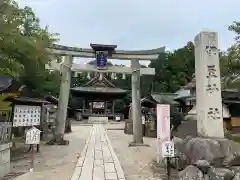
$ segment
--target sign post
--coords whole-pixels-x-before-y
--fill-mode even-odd
[[[34,127],[33,127],[27,131],[26,134],[26,139],[25,144],[31,145],[32,146],[31,150],[32,148],[31,164],[30,172],[32,172],[34,168],[34,145],[39,144],[40,144],[40,132],[42,132],[38,129]]]
[[[170,158],[173,158],[175,154],[174,150],[174,144],[171,138],[170,116],[170,105],[164,104],[157,104],[157,163],[161,162],[160,161],[160,158],[166,158],[166,166],[168,179],[170,179],[171,175],[171,167]]]
[[[157,163],[161,162],[160,161],[160,158],[162,158],[170,155],[171,154],[167,155],[168,152],[170,152],[168,147],[171,135],[169,134],[171,133],[170,126],[170,105],[164,104],[157,104]]]

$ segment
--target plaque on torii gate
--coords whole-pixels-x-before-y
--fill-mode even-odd
[[[108,60],[108,56],[111,56],[113,52],[117,46],[115,45],[104,45],[94,44],[90,44],[90,45],[94,51],[95,52],[96,60],[96,65],[97,69],[101,70],[105,70],[109,67],[107,67]]]
[[[133,128],[133,142],[129,145],[133,146],[138,145],[143,145],[142,125],[140,120],[141,118],[140,76],[141,75],[155,75],[155,68],[140,68],[139,60],[157,60],[159,54],[165,52],[165,47],[149,50],[136,51],[132,51],[114,50],[118,47],[115,45],[89,44],[93,49],[87,49],[70,47],[58,45],[54,45],[48,49],[50,53],[56,55],[65,56],[64,62],[59,64],[56,60],[51,62],[45,67],[48,69],[60,70],[62,74],[59,103],[57,117],[59,124],[64,123],[66,118],[67,112],[68,97],[70,89],[71,71],[78,72],[88,72],[117,73],[132,74],[132,106]],[[107,66],[107,59],[127,60],[131,60],[131,67]],[[96,65],[86,64],[79,64],[73,63],[73,57],[96,58]],[[64,134],[64,128],[59,126],[59,130]]]

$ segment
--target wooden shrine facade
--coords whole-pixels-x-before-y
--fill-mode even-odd
[[[94,78],[82,86],[81,87],[77,87],[71,88],[71,93],[75,100],[75,105],[77,106],[76,110],[78,115],[76,116],[78,117],[80,116],[84,118],[87,118],[91,116],[106,117],[114,118],[116,116],[115,111],[115,100],[117,99],[121,99],[125,97],[128,91],[118,88],[108,80],[104,77],[102,73],[97,73]]]

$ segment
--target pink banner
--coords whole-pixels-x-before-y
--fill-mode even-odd
[[[170,140],[170,106],[166,104],[157,104],[157,131],[158,139],[160,139],[162,141],[166,141]]]

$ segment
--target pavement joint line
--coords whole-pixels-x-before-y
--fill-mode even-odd
[[[117,175],[119,179],[124,179],[122,180],[126,179],[121,165],[117,156],[114,150],[108,137],[107,132],[106,131],[104,134],[107,142],[108,144],[109,149],[113,159],[115,168],[116,170]]]
[[[87,179],[92,180],[93,177],[92,172],[93,174],[94,158],[94,152],[95,138],[97,133],[96,132],[96,127],[93,127],[92,136],[91,134],[90,142],[88,144],[88,149],[87,151],[85,160],[82,167],[82,171],[80,176],[78,180],[83,180]]]
[[[79,157],[74,170],[73,174],[71,178],[71,180],[79,180],[80,176],[81,176],[82,168],[84,162],[86,157],[86,155],[88,148],[89,143],[91,139],[94,128],[92,126],[91,132],[90,130],[89,136],[85,144],[84,148],[81,153],[80,157]],[[83,159],[80,159],[81,158]]]
[[[82,167],[85,159],[88,148],[88,146],[92,136],[93,128],[92,128],[89,134],[89,136],[85,144],[84,148],[81,153],[79,158],[78,159],[76,166],[77,167]]]

